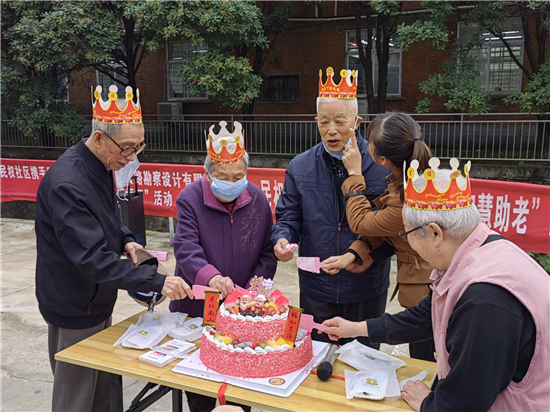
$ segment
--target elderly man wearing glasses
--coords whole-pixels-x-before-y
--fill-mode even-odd
[[[360,322],[351,322],[337,317],[326,321],[326,333],[333,339],[344,337],[367,336],[374,342],[397,344],[434,338],[439,380],[433,391],[420,381],[405,383],[402,396],[415,411],[550,411],[550,380],[547,373],[550,360],[549,314],[550,310],[550,278],[543,268],[518,247],[487,227],[481,220],[480,214],[472,200],[469,178],[461,175],[458,159],[451,159],[452,170],[439,170],[439,159],[431,158],[429,168],[420,176],[413,161],[407,173],[409,180],[405,188],[405,204],[402,212],[406,235],[410,246],[434,267],[431,277],[433,284],[429,295],[416,306],[394,315],[385,314],[378,318]],[[463,170],[468,176],[469,165]]]
[[[110,326],[111,317],[119,289],[146,293],[153,292],[162,293],[174,301],[193,295],[188,285],[180,277],[167,277],[157,272],[157,267],[149,265],[137,266],[136,250],[141,247],[127,227],[120,224],[112,172],[120,170],[145,148],[141,109],[132,100],[131,88],[126,94],[125,109],[120,109],[115,91],[111,91],[108,102],[100,101],[100,90],[96,90],[93,111],[94,117],[92,134],[65,152],[45,175],[38,190],[35,228],[37,239],[36,290],[40,312],[48,325],[48,341],[50,361],[54,377],[52,411],[109,411],[109,374],[56,361],[54,357],[56,353]],[[121,259],[122,252],[131,259]]]

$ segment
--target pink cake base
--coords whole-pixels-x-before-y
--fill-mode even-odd
[[[203,335],[201,341],[200,358],[203,364],[214,371],[224,375],[246,378],[262,378],[275,377],[289,373],[304,367],[311,361],[313,354],[311,337],[308,335],[300,346],[291,348],[284,351],[275,351],[263,354],[237,353],[221,348]]]
[[[238,339],[239,342],[250,342],[254,345],[261,343],[265,343],[269,340],[277,339],[283,336],[286,323],[286,319],[279,319],[267,322],[261,321],[257,321],[233,319],[229,316],[223,316],[218,312],[216,331],[223,335]]]

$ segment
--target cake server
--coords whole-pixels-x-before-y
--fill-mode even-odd
[[[297,257],[296,260],[297,266],[301,269],[310,272],[316,273],[320,273],[320,268],[324,268],[325,264],[320,262],[320,258],[318,257]]]
[[[192,288],[192,291],[195,299],[200,299],[204,300],[205,298],[205,291],[214,291],[220,293],[217,289],[200,285],[195,284]]]
[[[302,313],[300,321],[299,328],[305,330],[311,333],[313,329],[317,329],[320,331],[324,331],[326,327],[324,325],[314,322],[314,318],[313,315],[303,314]]]

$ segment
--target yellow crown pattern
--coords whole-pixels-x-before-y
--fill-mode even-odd
[[[332,67],[328,67],[326,71],[327,75],[327,80],[324,84],[322,81],[322,70],[319,70],[319,97],[329,98],[350,99],[355,99],[357,95],[357,79],[358,73],[354,70],[341,69],[340,73],[341,79],[339,83],[335,85],[333,77],[334,75],[334,70]]]
[[[415,188],[414,183],[419,177],[418,173],[419,163],[416,159],[412,161],[410,166],[404,175],[405,199],[405,205],[410,208],[422,210],[452,210],[469,207],[473,204],[471,193],[471,188],[469,176],[469,172],[471,167],[471,161],[464,166],[464,172],[466,179],[466,184],[463,189],[457,184],[457,178],[462,174],[458,168],[460,163],[458,159],[453,158],[449,161],[452,171],[450,175],[451,180],[446,190],[441,192],[435,187],[433,182],[437,175],[439,168],[440,160],[434,157],[429,160],[429,168],[423,171],[423,175],[426,180],[426,185],[420,192]]]
[[[244,134],[241,123],[234,121],[234,133],[230,133],[227,128],[227,122],[222,120],[219,124],[221,128],[219,133],[215,134],[213,130],[216,125],[212,125],[209,130],[206,140],[207,154],[211,161],[218,164],[234,164],[243,158],[245,153]]]
[[[142,123],[142,114],[139,99],[139,90],[136,89],[137,99],[137,103],[133,103],[133,90],[131,86],[127,86],[125,90],[125,104],[122,109],[119,105],[120,100],[117,91],[118,89],[116,85],[109,86],[108,101],[103,101],[101,97],[102,87],[98,85],[93,93],[92,101],[93,115],[93,120],[100,123],[113,124],[135,124]]]

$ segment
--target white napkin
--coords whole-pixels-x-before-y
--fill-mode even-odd
[[[344,345],[337,352],[339,360],[359,370],[364,371],[387,369],[393,369],[395,370],[405,365],[405,362],[396,358],[374,349],[366,346],[355,340]]]
[[[355,340],[343,346],[337,351],[339,360],[359,370],[359,372],[345,370],[346,392],[347,399],[356,398],[364,398],[374,400],[379,400],[387,398],[394,399],[399,399],[401,392],[397,379],[396,370],[405,365],[405,362],[377,350],[368,347]]]
[[[178,313],[154,312],[147,312],[139,318],[135,325],[131,325],[128,329],[117,341],[113,346],[119,346],[136,349],[146,349],[158,344],[173,328],[183,324],[186,314]]]
[[[414,376],[403,380],[399,382],[399,386],[401,391],[403,390],[403,387],[407,382],[412,381],[423,381],[428,375],[431,371],[431,369],[427,371],[425,370]]]
[[[203,329],[203,319],[200,317],[189,320],[185,322],[180,326],[175,327],[169,332],[170,336],[177,339],[189,341],[193,341],[201,338]]]

